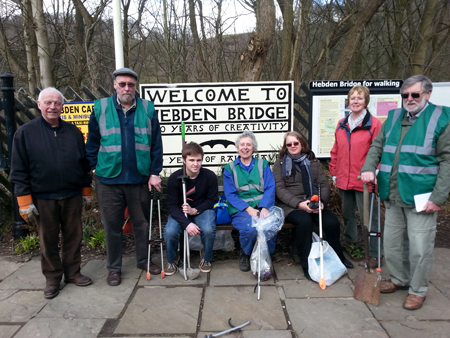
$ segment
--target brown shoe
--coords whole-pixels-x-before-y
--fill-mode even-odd
[[[121,272],[119,271],[109,271],[108,274],[107,281],[108,285],[112,286],[116,286],[120,284],[121,284]]]
[[[64,279],[64,281],[66,284],[71,283],[73,283],[78,286],[85,286],[90,285],[93,283],[92,279],[88,277],[81,274],[73,278]]]
[[[59,285],[46,285],[44,292],[44,297],[47,299],[51,299],[55,297],[59,294]]]
[[[411,294],[409,294],[406,299],[403,305],[404,308],[408,310],[413,310],[420,309],[426,299],[426,298],[424,295],[423,297]]]
[[[400,286],[395,284],[390,280],[386,280],[388,281],[381,281],[380,292],[383,293],[392,293],[398,290],[405,290],[409,288],[409,286]]]
[[[161,273],[161,269],[155,264],[152,262],[150,262],[149,270],[150,274],[159,274]],[[147,271],[147,263],[143,264],[139,264],[136,266],[140,269]]]

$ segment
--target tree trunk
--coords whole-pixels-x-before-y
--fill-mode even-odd
[[[280,79],[284,79],[288,78],[292,60],[293,56],[294,32],[294,19],[293,0],[278,0],[279,5],[282,13],[283,21],[282,39],[281,54],[281,68]],[[302,6],[301,1],[299,6]]]
[[[246,47],[240,56],[240,62],[237,81],[244,82],[260,81],[260,79],[266,57],[269,49],[273,42],[275,30],[275,8],[273,0],[258,0],[256,7],[256,32],[252,34]]]
[[[441,1],[435,0],[428,0],[425,5],[423,14],[422,19],[419,25],[418,29],[418,33],[416,36],[416,43],[414,44],[416,47],[411,57],[411,61],[412,71],[411,75],[416,75],[423,74],[425,66],[426,60],[426,55],[431,43],[432,37],[434,30],[435,17],[440,6]]]
[[[43,0],[31,0],[32,9],[35,26],[35,31],[38,50],[38,54],[40,70],[40,81],[43,88],[48,87],[54,84],[53,80],[51,62],[51,58],[49,42],[46,25],[45,18],[43,11]]]
[[[361,38],[366,26],[378,9],[386,0],[365,0],[361,5],[361,9],[356,15],[353,27],[349,31],[339,58],[336,63],[333,71],[330,77],[331,80],[338,80],[343,78],[349,67],[358,48],[361,47]]]
[[[210,75],[208,73],[208,68],[206,64],[205,58],[202,47],[201,41],[199,37],[196,20],[195,5],[194,0],[189,0],[189,12],[190,26],[193,39],[195,54],[197,63],[200,64],[199,69],[199,75],[197,79],[199,81],[205,81],[205,79],[210,79]],[[203,20],[203,18],[200,19]]]

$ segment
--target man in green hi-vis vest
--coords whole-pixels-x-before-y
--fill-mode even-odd
[[[378,182],[380,198],[385,201],[386,212],[385,217],[384,242],[385,259],[391,278],[381,283],[381,293],[391,293],[401,289],[408,289],[408,295],[403,305],[404,309],[413,310],[421,308],[425,300],[433,261],[433,251],[436,232],[436,221],[437,213],[446,202],[450,189],[450,108],[429,103],[432,87],[431,80],[422,75],[416,75],[406,79],[400,90],[403,101],[403,108],[391,110],[377,137],[373,141],[361,172],[361,177],[364,183]],[[425,196],[426,202],[419,210],[415,200],[420,195]],[[379,174],[375,177],[375,170],[380,162]]]
[[[159,174],[162,169],[163,155],[160,125],[152,102],[139,98],[135,93],[138,77],[134,71],[128,68],[120,68],[113,72],[115,93],[112,97],[102,99],[94,101],[94,109],[90,117],[88,139],[86,145],[86,151],[91,167],[95,172],[95,186],[104,228],[107,253],[107,266],[108,272],[107,283],[112,286],[121,284],[123,220],[125,208],[128,207],[133,227],[137,268],[147,270],[148,258],[148,226],[150,207],[150,192],[152,188],[161,189],[161,181]],[[150,274],[157,274],[161,272],[159,267],[150,261],[149,268]]]

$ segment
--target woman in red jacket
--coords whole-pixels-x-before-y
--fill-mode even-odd
[[[358,239],[358,235],[355,208],[357,207],[362,221],[364,219],[363,210],[363,185],[362,181],[357,179],[360,171],[365,161],[368,151],[373,140],[377,136],[382,124],[378,119],[371,115],[367,107],[370,100],[370,93],[368,88],[364,86],[355,86],[348,92],[348,101],[351,112],[348,116],[340,120],[335,131],[335,142],[331,151],[331,161],[329,165],[329,172],[339,190],[342,202],[342,206],[344,223],[344,241],[348,243],[356,243]],[[370,267],[377,267],[378,246],[376,239],[371,237],[369,247]],[[377,204],[374,202],[372,217],[372,227],[370,231],[377,232],[378,214]]]

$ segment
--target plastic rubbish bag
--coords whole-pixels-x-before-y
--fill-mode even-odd
[[[324,278],[326,286],[330,286],[340,278],[348,271],[328,242],[324,240],[323,243]],[[320,238],[317,234],[313,232],[313,241],[310,253],[308,257],[309,274],[312,280],[319,282],[320,278]]]
[[[219,230],[221,231],[216,231],[216,235],[213,247],[213,250],[219,250],[227,252],[233,251],[235,246],[234,241],[231,235],[231,230]],[[189,244],[190,250],[196,251],[200,251],[203,247],[201,240],[201,235],[197,235],[193,236],[189,235]]]
[[[265,281],[269,279],[272,274],[272,263],[267,243],[271,239],[273,238],[282,227],[284,223],[284,211],[280,208],[275,206],[269,209],[269,215],[265,218],[261,219],[258,217],[253,217],[253,222],[252,226],[256,227],[258,234],[258,239],[253,249],[250,259],[250,264],[253,275],[258,279],[258,273],[260,270],[260,280]],[[261,265],[257,265],[259,261]]]

